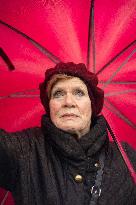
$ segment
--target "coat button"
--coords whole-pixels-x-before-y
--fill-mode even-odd
[[[98,168],[100,166],[99,163],[95,163],[94,166]]]
[[[83,177],[80,175],[76,175],[75,177],[75,181],[81,183],[83,181]]]

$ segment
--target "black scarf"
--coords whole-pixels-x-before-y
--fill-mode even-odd
[[[98,116],[91,127],[90,132],[83,136],[78,140],[73,137],[72,134],[69,133],[57,128],[46,115],[43,115],[42,120],[42,126],[41,126],[47,142],[49,143],[62,158],[67,158],[67,160],[72,161],[78,163],[80,163],[85,160],[88,156],[90,157],[94,155],[100,151],[104,147],[108,147],[109,141],[107,133],[106,124],[105,120],[103,116]]]

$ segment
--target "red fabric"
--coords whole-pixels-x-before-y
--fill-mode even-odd
[[[106,0],[95,0],[94,5],[94,23],[96,59],[96,72],[100,81],[99,86],[103,88],[105,92],[105,99],[103,113],[110,124],[119,140],[125,140],[136,149],[136,140],[135,136],[136,120],[134,113],[135,107],[136,77],[136,45],[135,41],[136,27],[136,4],[134,0],[116,0],[112,1]],[[85,0],[76,1],[68,0],[59,1],[55,0],[44,1],[34,0],[14,0],[14,2],[10,0],[0,0],[0,19],[21,31],[43,46],[57,58],[53,58],[64,62],[71,61],[78,63],[86,63],[88,38],[88,30],[91,1]],[[15,67],[15,71],[9,71],[7,65],[1,57],[0,60],[0,127],[10,131],[14,131],[36,125],[40,125],[40,117],[44,110],[40,103],[38,86],[39,82],[43,81],[44,73],[46,69],[55,65],[53,61],[49,59],[49,55],[44,54],[27,39],[0,23],[0,46],[11,60]],[[100,73],[101,68],[120,52],[132,42],[135,42],[116,59]],[[93,64],[92,45],[93,43],[91,39],[90,52],[90,63],[89,70],[92,71]],[[12,202],[5,203],[12,205]],[[115,76],[112,75],[116,72]]]

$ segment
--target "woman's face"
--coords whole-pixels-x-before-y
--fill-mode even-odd
[[[72,77],[74,78],[66,79],[62,79],[57,82],[53,87],[51,91],[51,96],[49,104],[50,112],[50,116],[52,121],[55,125],[58,128],[71,133],[76,134],[80,137],[88,132],[90,128],[92,111],[91,106],[91,102],[89,97],[87,88],[83,81],[76,77]]]

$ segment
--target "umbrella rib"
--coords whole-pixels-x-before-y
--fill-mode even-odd
[[[136,40],[133,41],[127,46],[123,49],[116,55],[107,63],[96,73],[98,75],[104,70],[114,61],[123,54],[126,50],[130,48],[131,46],[136,44]]]
[[[8,56],[2,48],[0,48],[0,55],[4,61],[7,65],[10,71],[15,70],[15,67],[11,61]]]
[[[105,100],[109,105],[109,106],[104,103],[104,106],[115,114],[120,118],[125,121],[128,125],[135,129],[136,127],[136,125],[122,113],[120,112],[122,111],[119,111],[106,97]]]
[[[130,84],[128,85],[132,84],[136,84],[136,81],[113,81],[109,83],[112,84],[125,84],[123,85]],[[105,81],[101,81],[100,79],[99,83],[103,84],[107,83]]]
[[[136,89],[129,89],[131,90],[127,90],[116,92],[110,92],[105,94],[105,97],[109,96],[120,95],[126,93],[130,93],[134,92],[135,94],[136,90]]]
[[[126,65],[130,58],[136,53],[136,49],[134,49],[130,54],[124,61],[115,71],[107,81],[104,85],[103,88],[103,89],[108,86],[108,83],[109,85],[112,80],[123,67],[125,65]]]
[[[13,94],[6,96],[0,96],[0,101],[1,99],[14,98],[34,98],[39,97],[38,93],[37,95],[11,95]]]
[[[118,139],[113,132],[113,131],[109,125],[109,123],[107,121],[106,119],[106,121],[107,127],[111,135],[111,136],[115,143],[115,145],[117,145],[118,150],[119,150],[124,161],[126,166],[127,166],[128,169],[131,175],[131,176],[135,183],[136,183],[136,173],[131,162],[130,161],[122,145],[122,144]]]
[[[96,62],[95,47],[95,39],[94,24],[94,0],[91,1],[90,12],[89,21],[88,36],[88,43],[87,58],[87,68],[91,67],[90,66],[90,52],[91,38],[92,36],[92,45],[93,61],[93,70],[94,74],[96,71]]]
[[[0,205],[4,205],[7,199],[9,192],[8,190],[5,194],[5,195]]]
[[[27,35],[19,30],[8,24],[0,20],[0,23],[9,28],[17,33],[21,35],[27,39],[37,48],[44,54],[53,62],[55,63],[59,63],[61,60],[48,50],[39,43],[35,41],[35,40],[31,38]]]
[[[29,98],[32,97],[36,97],[40,95],[36,94],[26,94],[24,93],[30,92],[34,92],[38,90],[39,89],[28,89],[28,90],[16,92],[9,95],[4,96],[0,96],[0,99],[13,98],[20,98],[25,97]]]
[[[33,89],[29,89],[22,91],[18,91],[14,93],[11,94],[25,94],[27,92],[34,92],[39,89],[37,88]]]

